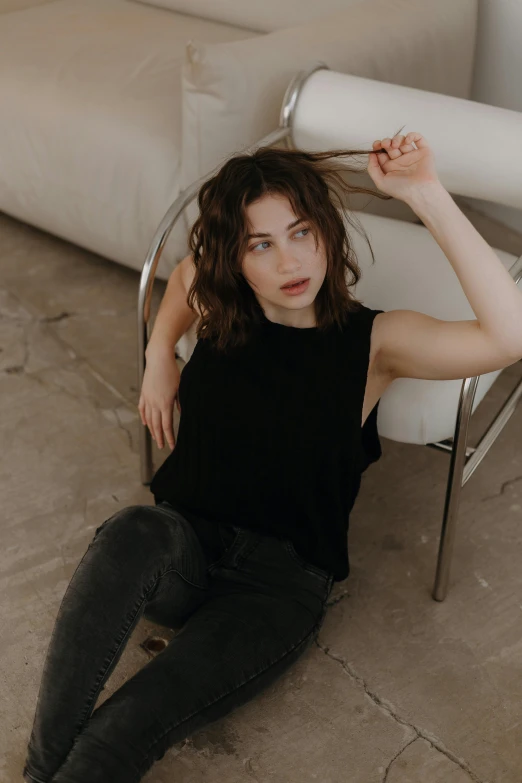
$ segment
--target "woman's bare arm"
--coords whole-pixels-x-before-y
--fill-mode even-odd
[[[175,267],[168,280],[167,287],[159,308],[145,353],[148,358],[152,353],[156,354],[164,352],[170,354],[174,352],[176,344],[200,315],[197,311],[190,308],[187,302],[187,294],[193,279],[195,269],[192,260],[192,256],[188,255]]]
[[[195,271],[191,256],[187,256],[176,267],[170,276],[165,293],[160,305],[151,336],[145,351],[146,356],[145,369],[138,406],[143,424],[148,427],[159,448],[163,448],[165,435],[171,449],[175,447],[175,438],[173,422],[173,408],[176,400],[181,414],[178,392],[180,380],[180,372],[175,355],[175,345],[200,314],[189,307],[186,299]]]

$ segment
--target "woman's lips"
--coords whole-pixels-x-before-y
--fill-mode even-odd
[[[309,285],[310,279],[304,280],[304,282],[294,286],[280,289],[282,292],[288,295],[298,295],[306,291]]]

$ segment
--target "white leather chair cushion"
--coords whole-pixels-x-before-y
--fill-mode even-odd
[[[263,32],[269,32],[282,28],[291,27],[317,19],[327,14],[342,10],[363,0],[307,0],[228,0],[138,0],[146,4],[221,22]]]
[[[346,223],[362,270],[362,278],[355,288],[355,295],[368,307],[385,310],[405,309],[414,310],[445,320],[468,320],[476,318],[450,262],[425,226],[359,212],[357,216],[367,234],[375,255],[374,265],[366,241]],[[377,424],[379,433],[385,437],[403,442],[422,444],[434,442],[453,436],[462,380],[432,380],[399,378],[392,383],[382,396],[378,411]],[[474,411],[502,370],[498,370],[481,376],[477,387],[472,410]],[[502,250],[494,249],[507,270],[516,262],[516,257]]]
[[[243,30],[122,0],[58,0],[0,17],[0,102],[3,111],[0,126],[0,210],[109,258],[141,271],[148,247],[161,218],[179,193],[181,130],[180,72],[187,38],[196,35],[210,42],[252,36]],[[158,277],[166,279],[179,259],[186,255],[186,226],[179,220],[160,262]]]

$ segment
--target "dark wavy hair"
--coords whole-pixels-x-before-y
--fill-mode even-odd
[[[349,313],[363,306],[348,290],[361,278],[361,271],[341,213],[347,214],[348,221],[357,230],[357,222],[351,220],[343,205],[342,194],[363,193],[387,200],[392,197],[371,189],[348,184],[339,174],[344,171],[360,171],[344,165],[336,167],[333,159],[357,155],[367,155],[371,150],[334,150],[322,152],[306,152],[301,150],[260,147],[255,151],[230,157],[213,177],[204,182],[198,193],[199,214],[190,231],[188,242],[195,266],[194,278],[188,293],[188,305],[194,309],[196,299],[203,313],[196,330],[197,338],[209,339],[222,351],[245,345],[254,329],[263,321],[261,306],[242,272],[242,260],[247,250],[248,234],[246,207],[267,194],[287,197],[296,215],[310,222],[317,250],[320,235],[326,251],[327,269],[324,281],[314,300],[317,327],[322,331],[336,324],[341,328]],[[374,256],[369,239],[363,230],[374,261]]]

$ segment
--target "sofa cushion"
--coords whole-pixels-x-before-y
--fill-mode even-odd
[[[196,40],[189,41],[183,71],[183,155],[181,176],[183,189],[209,173],[229,156],[255,143],[278,127],[280,111],[286,88],[297,73],[321,61],[333,70],[378,80],[468,98],[471,87],[477,11],[476,0],[440,0],[436,3],[427,3],[423,0],[366,0],[340,13],[328,15],[315,22],[259,36],[253,39],[211,44]],[[195,200],[186,210],[188,225],[198,216]],[[368,176],[368,186],[374,187]]]
[[[195,35],[211,42],[253,35],[228,26],[120,0],[56,0],[47,4],[0,16],[0,102],[3,120],[0,125],[0,210],[128,266],[141,269],[156,227],[179,191],[181,129],[180,106],[180,73],[187,38]],[[180,219],[171,237],[179,260],[186,252],[186,227]],[[160,263],[160,278],[173,268],[170,242]]]
[[[356,0],[300,0],[234,0],[166,0],[137,0],[146,4],[221,22],[263,32],[269,32],[318,19],[327,14],[343,10],[363,0]]]

